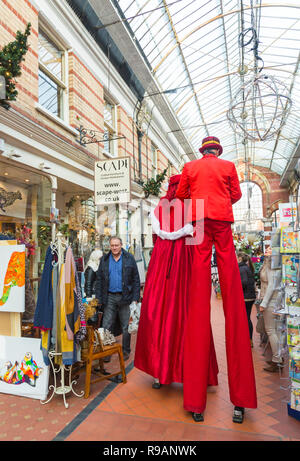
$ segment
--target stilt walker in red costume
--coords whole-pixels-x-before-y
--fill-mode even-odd
[[[163,385],[171,384],[172,382],[183,383],[183,349],[189,299],[189,279],[191,274],[193,247],[185,244],[186,236],[193,234],[193,225],[184,223],[183,202],[174,197],[180,180],[180,175],[174,175],[170,179],[167,195],[161,199],[152,216],[152,223],[153,229],[157,236],[148,269],[142,303],[137,339],[134,366],[155,378],[152,387],[158,389]],[[213,340],[209,333],[209,360],[206,386],[218,384],[217,378],[218,370]]]
[[[225,321],[226,350],[230,399],[234,406],[233,422],[243,422],[245,408],[256,408],[257,404],[255,380],[248,325],[244,302],[242,285],[232,236],[231,225],[233,221],[232,205],[242,197],[235,165],[231,162],[218,158],[223,150],[217,137],[208,137],[203,139],[200,151],[203,155],[201,159],[185,163],[176,195],[180,199],[191,199],[193,207],[192,221],[196,221],[196,228],[204,224],[204,235],[202,243],[192,246],[194,251],[186,333],[184,348],[184,408],[193,413],[194,421],[203,421],[203,415],[206,405],[206,386],[209,369],[211,332],[210,325],[211,274],[211,262],[212,244],[215,246]],[[197,200],[202,200],[204,205],[204,222],[198,221],[195,212]]]

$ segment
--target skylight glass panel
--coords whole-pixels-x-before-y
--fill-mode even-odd
[[[196,152],[203,137],[210,133],[220,133],[228,145],[230,150],[226,158],[232,159],[243,158],[244,148],[240,137],[233,132],[226,115],[232,99],[243,84],[253,78],[253,53],[251,45],[242,50],[238,44],[238,35],[241,30],[240,3],[236,0],[207,0],[203,2],[196,0],[167,1],[163,4],[160,0],[120,0],[119,4],[126,17],[148,12],[128,21],[154,71],[154,77],[162,90],[188,85],[174,94],[165,95],[184,129],[198,124],[199,128],[193,128],[183,131],[191,139]],[[292,0],[272,0],[272,6],[262,4],[261,9],[257,8],[259,2],[252,2],[255,6],[254,14],[260,24],[259,33],[259,55],[264,61],[263,73],[275,76],[284,82],[292,91],[293,106],[288,120],[283,129],[276,145],[276,137],[267,143],[249,143],[248,148],[251,159],[265,166],[271,166],[274,171],[282,172],[294,151],[300,135],[300,78],[297,63],[300,47],[300,3]],[[250,0],[244,0],[244,28],[251,26]],[[243,80],[238,73],[242,55],[249,70]],[[283,140],[282,136],[295,141]],[[149,13],[154,7],[158,10]]]

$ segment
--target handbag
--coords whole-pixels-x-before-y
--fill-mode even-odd
[[[138,303],[134,302],[130,304],[130,318],[129,322],[128,331],[130,334],[133,333],[137,332],[139,324],[141,308],[141,303]]]
[[[262,335],[266,333],[265,329],[264,318],[263,313],[258,313],[257,315],[256,332]]]

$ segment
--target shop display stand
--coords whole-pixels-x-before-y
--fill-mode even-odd
[[[280,379],[290,382],[287,386],[280,386],[280,388],[286,391],[289,391],[289,398],[282,401],[287,404],[288,415],[300,421],[300,410],[291,407],[294,406],[300,407],[300,379],[297,377],[293,378],[291,363],[293,359],[293,350],[300,350],[300,344],[296,342],[295,346],[291,340],[290,319],[300,319],[300,309],[296,310],[294,306],[299,305],[300,299],[300,266],[299,262],[300,256],[299,252],[295,252],[291,247],[291,251],[282,251],[282,235],[283,231],[281,231],[281,256],[286,256],[290,258],[294,257],[298,258],[298,263],[296,280],[296,284],[290,285],[288,281],[288,278],[285,274],[286,267],[284,267],[284,260],[282,263],[282,273],[283,277],[282,282],[282,289],[283,295],[281,304],[281,308],[284,307],[285,324],[286,332],[287,361],[286,365],[288,368],[288,377],[282,377],[281,372],[280,373]],[[292,241],[296,243],[294,248],[299,248],[298,242],[299,236],[299,229],[295,230],[294,226],[289,230],[296,235]],[[292,293],[291,290],[291,286],[293,286]],[[298,387],[299,391],[295,392]]]
[[[54,350],[48,351],[48,356],[53,373],[54,384],[49,386],[49,391],[53,390],[52,391],[52,395],[48,400],[44,401],[40,401],[42,405],[50,402],[55,394],[62,395],[65,407],[66,409],[70,406],[66,401],[66,394],[72,392],[75,396],[79,397],[83,397],[84,391],[79,394],[76,393],[73,388],[73,385],[77,383],[75,380],[71,381],[72,365],[68,366],[62,363],[62,353],[57,352]],[[59,265],[59,271],[64,261],[64,253],[67,247],[67,245],[64,240],[63,235],[59,232],[56,237],[56,239],[51,245],[52,254],[56,254],[58,259],[53,265]],[[61,358],[61,364],[55,368],[55,359],[59,357]],[[60,384],[59,386],[57,378],[60,373]]]
[[[67,366],[62,364],[55,368],[54,361],[56,356],[62,356],[62,354],[51,351],[48,355],[53,372],[54,381],[54,385],[49,385],[49,392],[52,388],[52,394],[50,398],[46,401],[41,401],[42,404],[46,404],[50,402],[55,394],[62,395],[63,397],[65,407],[68,409],[69,405],[66,401],[66,394],[72,392],[75,396],[79,397],[83,397],[84,391],[79,394],[76,393],[73,388],[73,384],[75,384],[78,382],[75,380],[71,381],[72,366]],[[57,376],[60,372],[61,378],[61,384],[59,387],[57,384]],[[66,384],[65,379],[65,372],[68,377],[68,385]]]

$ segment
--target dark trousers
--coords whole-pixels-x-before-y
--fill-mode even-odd
[[[122,298],[122,294],[116,293],[108,293],[108,299],[107,304],[104,309],[103,317],[102,322],[102,327],[107,330],[111,331],[116,321],[117,313],[119,317],[122,330],[122,345],[123,353],[128,353],[129,355],[131,351],[130,344],[131,340],[131,336],[128,332],[128,328],[130,316],[130,312],[129,305],[119,304]]]
[[[251,312],[254,301],[252,300],[250,301],[245,301],[247,317],[248,321],[249,331],[250,335],[250,339],[252,340],[253,334],[253,325],[251,319]]]

